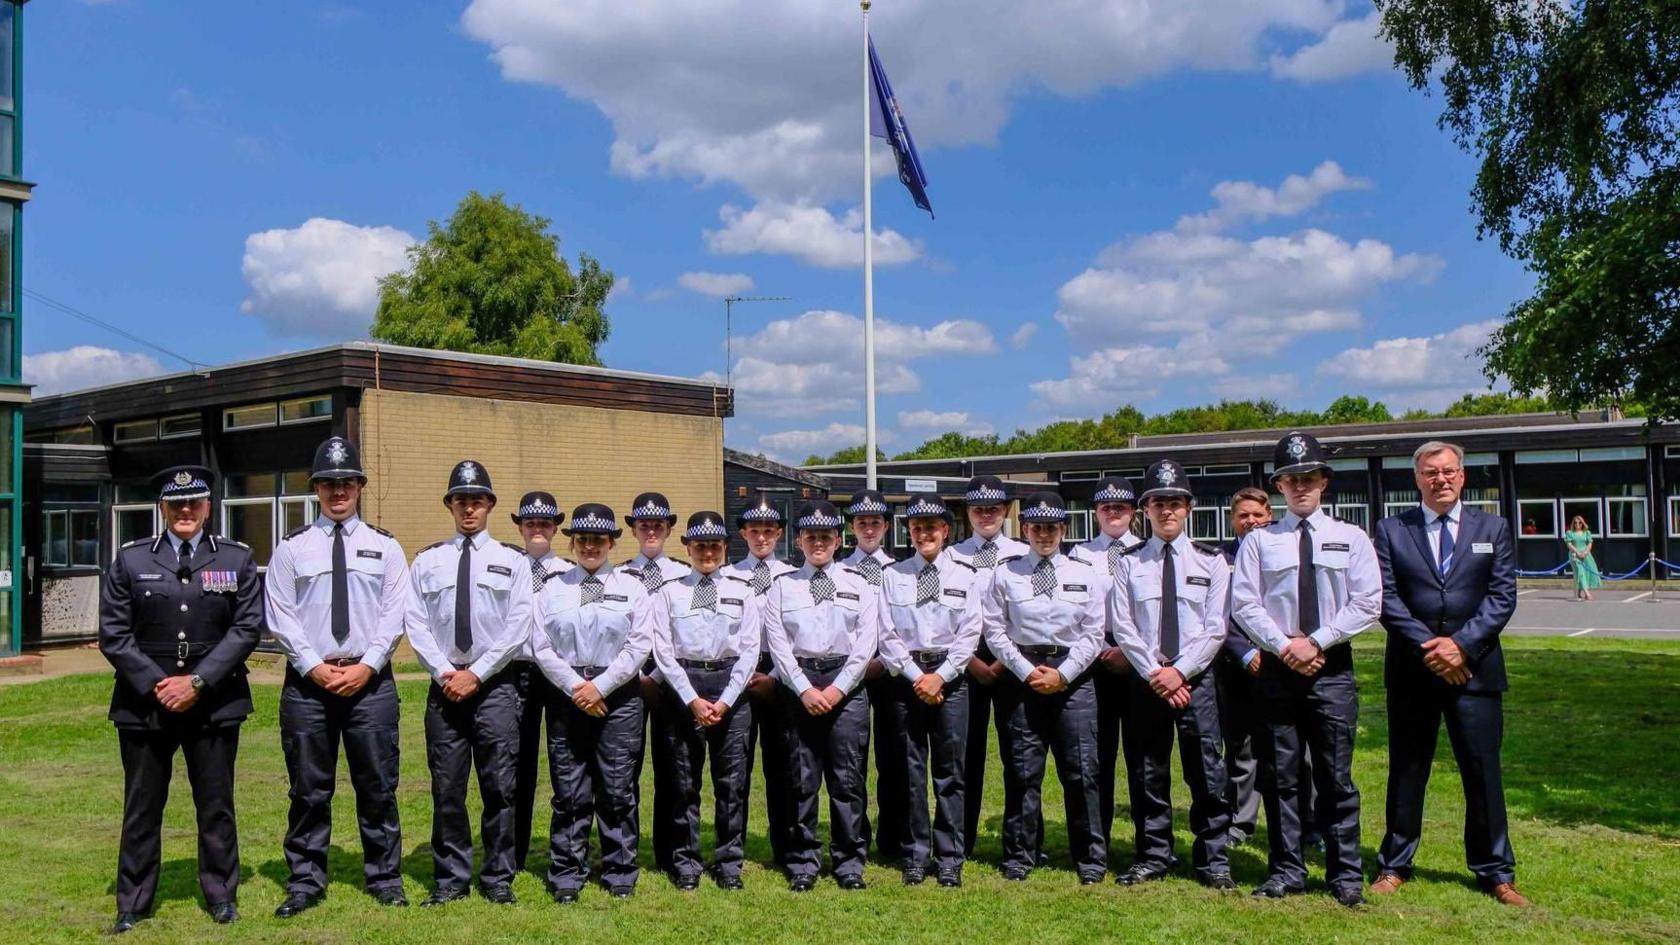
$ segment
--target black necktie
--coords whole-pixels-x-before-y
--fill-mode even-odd
[[[335,522],[333,529],[331,604],[331,628],[334,641],[341,644],[346,641],[350,630],[349,601],[346,551],[344,539],[344,527],[342,522]]]
[[[1180,654],[1178,598],[1174,548],[1171,544],[1164,544],[1161,571],[1162,576],[1159,645],[1163,661],[1170,664]]]
[[[178,548],[178,562],[177,577],[184,582],[189,579],[191,571],[190,564],[192,549],[190,542],[182,541]]]
[[[1319,606],[1314,559],[1314,547],[1308,522],[1303,519],[1298,526],[1299,536],[1299,563],[1297,579],[1298,627],[1298,636],[1306,636],[1318,628],[1319,616]]]
[[[464,536],[459,560],[455,591],[455,618],[454,625],[455,647],[463,656],[469,653],[472,647],[471,612],[471,602],[473,586],[471,562],[473,545],[472,536]]]

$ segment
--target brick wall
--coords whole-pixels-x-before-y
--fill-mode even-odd
[[[452,520],[441,499],[454,463],[471,458],[488,468],[499,502],[491,518],[491,534],[518,544],[518,533],[509,518],[524,491],[551,491],[565,512],[584,501],[604,502],[622,518],[638,492],[663,491],[682,523],[693,510],[720,508],[722,501],[722,420],[715,418],[369,389],[364,392],[360,416],[363,459],[370,481],[363,499],[363,514],[370,521],[393,532],[409,555],[452,534]],[[636,554],[635,543],[627,527],[613,556],[621,561]],[[674,557],[683,558],[682,544],[673,538],[666,551]],[[564,536],[557,536],[557,546],[564,555]]]

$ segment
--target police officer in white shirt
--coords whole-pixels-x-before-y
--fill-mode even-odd
[[[892,713],[883,710],[892,700],[892,679],[878,653],[870,662],[866,675],[872,710],[873,750],[876,770],[875,789],[878,815],[874,822],[874,842],[881,857],[892,862],[901,862],[908,855],[905,797],[907,786],[906,758],[899,748],[900,739],[894,727]],[[891,520],[892,510],[878,490],[866,489],[856,493],[842,511],[857,544],[852,551],[841,559],[841,563],[856,570],[873,586],[880,589],[883,570],[895,560],[883,545]],[[871,836],[871,822],[866,816],[864,830],[866,840]]]
[[[410,590],[406,556],[390,533],[359,519],[359,496],[367,481],[355,446],[335,435],[317,447],[310,478],[321,512],[315,522],[288,533],[274,550],[264,584],[269,629],[289,658],[280,709],[281,741],[292,783],[284,850],[290,874],[286,898],[274,914],[281,918],[294,917],[325,898],[332,803],[340,742],[351,774],[364,859],[364,881],[370,894],[383,905],[406,905],[400,869],[402,851],[396,793],[398,778],[398,698],[388,659],[401,636]]]
[[[1111,626],[1105,630],[1105,645],[1098,657],[1094,679],[1098,717],[1099,788],[1101,799],[1100,819],[1106,840],[1111,840],[1118,758],[1122,733],[1122,720],[1130,690],[1130,672],[1124,654],[1115,643]],[[1069,557],[1089,561],[1105,579],[1111,580],[1123,552],[1140,544],[1142,540],[1131,530],[1137,501],[1132,483],[1124,477],[1110,475],[1099,482],[1092,499],[1099,535],[1069,550]]]
[[[1047,753],[1054,752],[1066,809],[1069,848],[1081,885],[1099,883],[1107,870],[1107,849],[1100,823],[1094,687],[1088,672],[1103,644],[1105,614],[1100,573],[1090,563],[1069,558],[1060,551],[1068,514],[1059,494],[1039,491],[1026,497],[1020,515],[1031,548],[1026,554],[1003,559],[993,573],[983,604],[985,637],[1006,671],[994,695],[1005,774],[1005,806],[1003,830],[1003,876],[1010,881],[1024,880],[1037,863],[1043,840],[1041,790]]]
[[[970,679],[968,740],[965,753],[964,831],[965,857],[973,857],[983,803],[986,769],[994,744],[990,736],[995,685],[1004,672],[1001,662],[996,659],[983,636],[967,667]],[[980,573],[989,573],[1004,558],[1025,554],[1029,550],[1026,544],[1003,534],[1007,516],[1008,498],[1002,483],[996,476],[980,475],[972,478],[966,486],[964,498],[971,533],[968,538],[948,548],[947,555],[975,567]]]
[[[1358,699],[1349,640],[1379,619],[1382,593],[1379,566],[1371,541],[1359,527],[1332,518],[1319,505],[1331,478],[1323,447],[1307,433],[1287,433],[1276,446],[1273,479],[1289,509],[1282,519],[1250,533],[1238,551],[1231,602],[1238,623],[1264,651],[1259,679],[1267,731],[1262,755],[1272,771],[1274,790],[1265,799],[1270,843],[1268,880],[1255,890],[1256,897],[1277,898],[1305,891],[1305,871],[1299,807],[1299,754],[1309,752],[1322,818],[1318,826],[1325,840],[1326,880],[1336,901],[1351,907],[1364,903],[1359,833],[1359,795],[1352,778],[1353,741],[1357,726]]]
[[[1184,780],[1191,793],[1190,824],[1194,838],[1192,860],[1197,880],[1219,891],[1235,889],[1226,852],[1230,820],[1215,679],[1209,669],[1225,641],[1229,567],[1219,551],[1192,542],[1184,530],[1194,502],[1183,467],[1171,460],[1160,460],[1147,469],[1142,502],[1154,534],[1146,543],[1120,558],[1107,604],[1111,628],[1133,671],[1125,720],[1129,789],[1135,833],[1135,863],[1116,880],[1127,887],[1166,877],[1173,863],[1172,810],[1170,794],[1171,753],[1176,732]]]
[[[764,602],[764,634],[781,684],[778,709],[782,713],[789,765],[785,772],[765,771],[768,778],[787,777],[791,784],[791,805],[795,815],[786,858],[790,889],[802,893],[813,888],[820,868],[820,847],[817,833],[819,790],[826,782],[830,812],[830,855],[832,871],[842,890],[864,889],[866,787],[869,732],[869,697],[862,685],[866,667],[879,646],[880,594],[857,571],[834,562],[842,518],[829,501],[805,502],[794,520],[805,565],[774,580]]]
[[[549,705],[563,696],[554,688],[534,662],[534,646],[538,635],[534,634],[510,668],[519,684],[521,696],[521,711],[515,798],[516,864],[524,870],[530,846],[534,803],[542,767],[540,763],[543,746],[542,732]],[[531,569],[534,591],[540,592],[543,580],[549,573],[562,573],[575,565],[553,551],[553,541],[560,512],[555,498],[549,492],[531,491],[522,497],[517,511],[510,516],[521,537]]]
[[[883,623],[879,650],[890,671],[889,700],[873,705],[877,717],[889,716],[896,741],[884,749],[905,760],[908,849],[903,862],[903,882],[908,885],[919,885],[925,878],[931,853],[938,883],[944,887],[960,887],[964,857],[963,808],[970,686],[966,666],[981,638],[981,600],[989,576],[944,553],[953,515],[937,497],[921,496],[904,510],[916,555],[888,567],[882,579]],[[933,782],[935,815],[930,831],[927,789],[930,774]]]
[[[666,747],[654,753],[655,769],[656,812],[671,818],[664,831],[674,842],[669,870],[679,890],[697,889],[702,869],[700,842],[702,780],[709,757],[715,806],[715,855],[710,872],[720,889],[741,890],[747,814],[746,797],[750,763],[749,743],[754,707],[744,696],[748,680],[756,667],[762,637],[761,612],[763,598],[752,593],[748,577],[726,571],[728,532],[721,514],[703,510],[690,516],[681,539],[694,566],[690,574],[662,585],[659,611],[664,617],[654,629],[653,649],[663,682],[652,728],[654,739]]]
[[[756,704],[749,733],[748,752],[748,795],[750,799],[754,745],[761,745],[768,837],[774,862],[784,869],[794,815],[791,809],[787,773],[786,742],[781,715],[776,707],[777,687],[771,655],[761,635],[758,663],[749,679],[748,692]],[[761,492],[737,517],[737,526],[748,548],[748,555],[726,567],[725,574],[745,578],[753,595],[763,597],[781,574],[797,570],[775,553],[784,535],[784,519],[774,500]]]
[[[546,677],[566,697],[550,709],[548,750],[555,795],[547,882],[550,895],[561,904],[575,903],[589,874],[589,838],[592,822],[599,820],[601,880],[615,899],[632,896],[640,872],[636,864],[639,836],[639,770],[644,747],[644,701],[638,680],[641,667],[651,653],[654,628],[661,619],[657,599],[648,594],[639,571],[610,564],[612,548],[621,531],[611,508],[595,502],[576,506],[565,528],[577,567],[547,578],[537,600],[538,624],[534,658]]]
[[[466,803],[468,771],[476,767],[482,804],[481,829],[484,850],[479,881],[480,894],[495,904],[514,903],[511,882],[516,871],[513,800],[515,792],[520,699],[516,678],[504,669],[529,643],[534,621],[533,590],[529,563],[522,548],[492,539],[486,528],[496,501],[487,470],[474,460],[463,460],[453,468],[444,501],[454,519],[457,535],[419,551],[410,568],[411,589],[404,627],[418,659],[434,681],[427,695],[425,723],[434,810],[432,835],[435,887],[423,905],[436,906],[468,896],[474,853]]]

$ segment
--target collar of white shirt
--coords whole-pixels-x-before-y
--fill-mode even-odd
[[[324,514],[318,517],[314,525],[330,535],[336,522]],[[353,515],[343,522],[344,534],[349,535],[354,534],[360,523],[359,515]]]
[[[1174,550],[1175,556],[1181,560],[1187,556],[1191,550],[1191,541],[1186,533],[1181,531],[1179,535],[1170,543]],[[1160,554],[1160,548],[1169,543],[1163,541],[1157,536],[1153,536],[1150,540],[1151,544],[1156,546],[1154,550],[1156,554]]]
[[[1462,517],[1463,503],[1461,499],[1453,505],[1444,515],[1439,515],[1427,506],[1420,503],[1420,507],[1424,514],[1426,526],[1436,526],[1441,518],[1445,518],[1455,526],[1459,524]]]
[[[603,563],[600,567],[593,572],[589,571],[580,564],[574,570],[581,573],[580,580],[593,576],[604,581],[615,571],[614,565],[609,561]]]
[[[1328,514],[1321,506],[1304,519],[1309,523],[1310,530],[1316,531],[1323,527],[1330,519]],[[1282,520],[1286,531],[1295,531],[1303,519],[1291,510],[1286,513]]]
[[[485,529],[469,537],[460,533],[455,536],[454,544],[458,551],[462,547],[462,543],[467,540],[471,540],[475,551],[482,550],[491,540],[489,532]]]
[[[178,554],[184,541],[190,541],[195,551],[203,543],[204,531],[202,528],[188,540],[184,540],[175,534],[173,530],[166,530],[165,533],[173,550]]]

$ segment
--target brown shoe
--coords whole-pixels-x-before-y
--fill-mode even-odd
[[[1500,883],[1491,890],[1491,894],[1497,901],[1503,905],[1520,908],[1528,908],[1533,904],[1515,888],[1513,883]]]
[[[1369,885],[1369,891],[1376,895],[1385,895],[1397,892],[1406,881],[1405,877],[1393,872],[1383,872]]]

